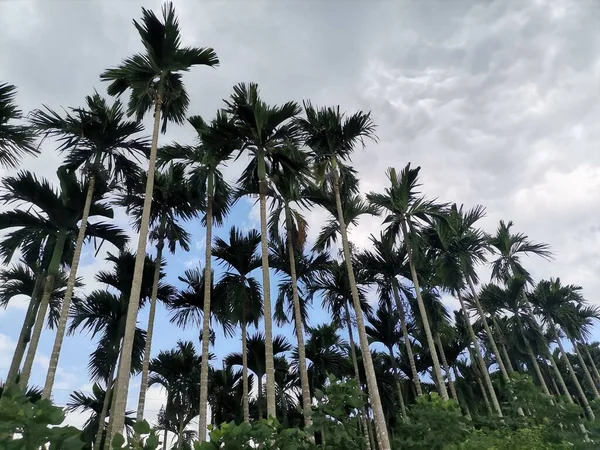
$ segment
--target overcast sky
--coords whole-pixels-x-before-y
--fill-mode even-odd
[[[346,110],[371,110],[378,125],[379,142],[357,152],[353,159],[364,192],[380,191],[386,186],[385,169],[391,166],[401,168],[408,162],[422,167],[423,192],[445,201],[486,206],[487,216],[481,225],[492,233],[501,219],[515,221],[514,229],[551,245],[556,259],[550,263],[533,257],[524,261],[536,279],[560,276],[564,283],[581,284],[589,301],[599,304],[600,188],[600,3],[596,0],[533,0],[291,1],[206,1],[176,0],[185,44],[214,47],[222,64],[216,69],[196,68],[184,77],[192,101],[189,113],[211,118],[238,81],[257,81],[267,103],[308,99],[319,105],[338,104]],[[131,20],[140,17],[140,7],[159,8],[160,1],[32,1],[0,0],[0,80],[18,85],[18,104],[26,112],[46,104],[53,108],[78,106],[95,88],[104,95],[106,86],[99,82],[99,73],[142,48]],[[90,389],[86,377],[87,351],[94,346],[85,338],[68,338],[57,379],[63,404],[72,388]],[[5,374],[24,313],[24,304],[16,304],[0,314],[0,379]],[[53,180],[61,158],[47,141],[39,158],[25,161],[23,166]],[[169,257],[170,279],[203,256],[203,232],[198,225],[192,229],[197,244],[191,253]],[[247,201],[236,208],[229,223],[248,228],[256,226],[257,213]],[[369,234],[379,232],[380,219],[365,219],[351,235],[356,245],[367,246]],[[54,334],[45,331],[33,381],[41,383]],[[159,317],[165,327],[153,346],[153,353],[171,347],[180,334],[169,327],[167,317]],[[160,142],[192,143],[191,129],[172,126]],[[104,263],[87,253],[79,271],[88,281]],[[325,216],[317,211],[310,216],[313,235],[317,231]],[[156,391],[148,409],[159,409],[161,394]],[[240,172],[238,164],[227,170],[231,180]],[[182,336],[193,340],[198,333],[188,330]],[[239,344],[231,343],[225,351],[234,351]],[[119,215],[119,223],[126,227],[126,217]]]

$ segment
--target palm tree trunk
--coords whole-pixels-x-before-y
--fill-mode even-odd
[[[305,427],[308,428],[312,423],[310,416],[311,412],[311,399],[306,360],[306,356],[303,332],[303,327],[297,282],[296,265],[292,236],[292,221],[289,207],[286,202],[285,210],[287,233],[287,241],[290,269],[290,275],[292,287],[295,329],[298,346],[299,364],[299,371],[302,394],[302,403]]]
[[[571,339],[572,344],[581,366],[584,372],[584,376],[586,381],[591,388],[595,399],[600,399],[600,394],[593,380],[577,343],[574,339]]]
[[[436,341],[439,351],[442,362],[443,367],[448,379],[448,384],[450,392],[451,397],[458,403],[458,398],[455,386],[451,376],[450,370],[443,347],[439,333],[436,333]]]
[[[393,285],[393,291],[396,305],[399,315],[404,341],[413,377],[413,383],[418,396],[423,395],[418,372],[416,365],[408,331],[404,307],[399,295],[397,286]]]
[[[413,283],[417,298],[418,307],[426,336],[427,344],[429,348],[432,359],[434,370],[434,372],[440,394],[443,400],[448,400],[449,398],[442,373],[437,353],[435,348],[435,344],[424,304],[420,289],[417,275],[412,256],[412,250],[406,241],[408,238],[408,233],[406,223],[402,222],[402,230],[404,237],[404,243],[407,253],[410,270]]]
[[[346,324],[348,331],[351,358],[353,366],[355,377],[358,386],[362,391],[362,385],[360,377],[360,374],[356,352],[356,345],[354,339],[352,328],[352,323],[350,313],[347,302],[344,302]],[[360,423],[364,437],[366,442],[370,442],[371,438],[368,426],[366,409],[362,405],[360,413]],[[363,364],[364,362],[364,355],[363,357]]]
[[[59,317],[55,339],[51,355],[42,398],[49,399],[51,395],[63,341],[66,330],[67,322],[72,298],[76,281],[78,268],[80,262],[87,226],[87,222],[92,204],[95,187],[96,178],[93,173],[89,178],[87,193],[82,214],[81,223],[71,264],[66,290]],[[99,161],[100,154],[98,153],[94,164],[95,168],[99,165]]]
[[[247,343],[247,327],[245,319],[245,308],[243,307],[244,314],[244,318],[241,322],[242,344],[242,387],[243,393],[242,397],[243,409],[243,418],[244,422],[249,423],[250,419],[249,408],[249,396],[248,373]]]
[[[110,413],[113,418],[110,437],[111,442],[114,434],[123,432],[128,393],[133,345],[138,313],[146,250],[146,243],[148,234],[155,173],[161,110],[164,91],[165,79],[161,77],[155,102],[153,131],[146,186],[145,194],[141,219],[133,279],[126,318],[126,325],[117,376],[117,386],[114,397],[114,407]]]
[[[49,302],[54,288],[55,279],[60,269],[60,264],[67,236],[66,231],[62,230],[58,233],[56,240],[55,245],[45,281],[44,288],[31,338],[24,365],[19,382],[21,389],[25,390],[29,381],[34,360],[43,328],[46,315],[49,306]]]
[[[489,341],[490,341],[490,345],[495,356],[504,382],[509,382],[510,379],[507,371],[497,346],[492,332],[487,322],[486,317],[480,303],[474,284],[470,277],[466,277],[478,312],[482,321],[487,336]]]
[[[481,370],[479,365],[475,363],[473,367],[476,375],[475,378],[483,397],[484,403],[489,414],[493,412],[488,395],[488,391],[484,385],[482,381],[481,373],[487,373],[487,369],[483,371]],[[473,351],[469,346],[469,350],[471,357],[472,361],[478,359],[474,356]],[[491,393],[492,392],[496,393],[492,389]]]
[[[276,418],[276,409],[275,380],[272,329],[272,313],[270,293],[270,285],[268,243],[268,237],[266,205],[267,186],[265,160],[264,150],[260,150],[258,157],[259,197],[260,209],[261,251],[263,290],[264,324],[265,331],[266,385],[267,415]]]
[[[464,394],[461,390],[460,392],[458,392],[459,399],[459,403],[461,406],[463,411],[466,418],[471,422],[472,418],[468,404],[467,400],[465,398]],[[454,373],[454,376],[455,380],[458,380],[459,376],[456,366],[452,366],[451,369]]]
[[[480,345],[471,323],[467,309],[461,294],[458,292],[458,298],[461,305],[461,309],[466,321],[471,340],[475,348],[475,358],[483,376],[495,410],[499,417],[502,417],[502,411],[497,397],[486,365],[482,355]]]
[[[405,404],[401,385],[400,380],[400,375],[397,369],[396,361],[393,354],[393,348],[388,346],[388,351],[390,359],[392,369],[396,377],[396,386],[398,393],[401,412],[403,418],[405,421],[407,417],[407,413]]]
[[[163,450],[167,450],[167,432],[166,425],[163,434]]]
[[[40,289],[42,288],[44,278],[42,270],[37,275],[32,293],[26,314],[17,343],[5,382],[5,388],[4,392],[6,392],[10,386],[16,384],[19,371],[26,348],[31,336],[31,331],[35,323],[35,319],[40,305]]]
[[[512,375],[515,371],[512,365],[512,363],[506,347],[506,339],[502,330],[499,325],[498,321],[494,315],[492,315],[492,322],[496,331],[498,338],[498,342],[504,363],[506,368],[509,375]]]
[[[214,174],[212,170],[208,173],[207,190],[206,226],[205,249],[204,300],[203,310],[202,339],[200,386],[199,427],[199,438],[200,442],[205,440],[207,425],[208,385],[209,363],[208,365],[210,339],[208,339],[210,332],[211,310],[211,304],[212,270],[211,266],[212,246],[213,206]]]
[[[102,408],[99,419],[99,423],[98,430],[96,435],[94,449],[100,449],[102,440],[104,433],[105,423],[109,408],[112,390],[114,386],[113,385],[117,363],[115,360],[115,364],[113,364],[107,383],[105,395]]]
[[[556,362],[551,354],[549,354],[549,358],[554,375],[554,379],[558,380],[558,385],[560,388],[560,390],[557,389],[557,394],[565,396],[568,403],[573,404],[574,402],[572,397],[569,392],[563,377],[556,363]]]
[[[583,349],[585,350],[586,356],[590,362],[592,369],[592,371],[596,380],[596,384],[597,382],[600,386],[600,374],[594,360],[591,355],[589,351],[588,345],[584,341],[582,344]]]
[[[339,226],[342,239],[344,257],[351,289],[353,305],[355,312],[360,344],[363,355],[363,362],[365,367],[366,379],[374,417],[375,429],[380,450],[391,450],[390,443],[376,378],[372,360],[362,312],[360,305],[360,301],[351,258],[349,243],[340,194],[339,177],[337,170],[337,163],[333,157],[332,161],[334,182],[333,185]]]
[[[595,420],[595,416],[590,406],[587,398],[569,360],[561,340],[556,330],[556,326],[552,318],[547,314],[547,320],[550,328],[554,338],[557,342],[564,362],[571,377],[572,381],[576,387],[579,396],[587,415],[589,420]]]
[[[162,254],[164,246],[164,239],[161,239],[157,244],[157,250],[153,278],[153,282],[151,294],[150,305],[143,362],[141,376],[141,383],[136,416],[136,421],[143,421],[145,403],[148,386],[149,365],[150,359],[153,333],[156,311],[157,300],[162,258]],[[159,236],[163,236],[164,232],[165,221],[161,219],[161,224],[159,232]]]

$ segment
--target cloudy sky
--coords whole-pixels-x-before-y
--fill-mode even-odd
[[[192,101],[189,113],[210,118],[238,81],[257,81],[267,103],[308,99],[319,105],[339,104],[345,110],[371,110],[378,125],[379,141],[353,156],[364,193],[385,188],[385,168],[403,166],[408,162],[422,167],[423,190],[431,196],[471,206],[482,203],[488,210],[482,226],[492,232],[500,219],[515,221],[515,229],[551,245],[556,259],[551,262],[531,258],[524,261],[537,279],[560,276],[564,282],[581,284],[589,300],[599,304],[600,182],[600,3],[595,0],[510,0],[304,1],[205,1],[179,0],[176,4],[186,45],[213,46],[222,62],[218,69],[196,68],[184,78]],[[46,104],[53,108],[79,106],[94,89],[105,92],[97,74],[142,48],[130,20],[140,17],[140,7],[159,8],[159,1],[59,1],[0,0],[0,80],[18,85],[18,104],[26,112]],[[88,353],[95,347],[86,337],[66,338],[55,397],[63,405],[72,389],[90,390],[86,369]],[[5,375],[26,305],[18,301],[0,313],[0,379]],[[178,274],[202,258],[204,233],[198,224],[191,223],[195,244],[191,252],[169,257],[169,280],[175,282]],[[162,309],[153,353],[172,347],[178,338],[197,340],[197,330],[180,331],[169,325],[167,313]],[[39,158],[24,161],[23,167],[53,180],[61,157],[47,141]],[[54,334],[44,331],[32,382],[42,384]],[[257,225],[257,212],[248,201],[237,206],[229,222],[248,229]],[[368,236],[380,229],[380,219],[365,219],[351,235],[356,245],[368,246]],[[92,278],[104,262],[87,251],[80,269],[89,289],[97,287]],[[192,143],[193,134],[189,128],[172,126],[160,142]],[[163,395],[155,389],[149,394],[148,415],[156,414]],[[239,349],[239,341],[219,342],[218,356]],[[322,212],[310,214],[313,235],[325,218]],[[238,175],[241,162],[227,169],[231,180]],[[138,391],[135,379],[130,390],[132,407]],[[326,319],[316,307],[313,324]],[[127,219],[121,212],[116,221],[126,228]],[[140,313],[140,322],[145,323],[146,312]]]

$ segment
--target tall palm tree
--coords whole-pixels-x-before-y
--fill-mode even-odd
[[[258,247],[261,242],[260,234],[253,229],[245,235],[233,226],[229,234],[229,242],[219,238],[215,239],[212,253],[228,270],[222,277],[218,283],[218,289],[223,293],[232,312],[231,316],[235,322],[239,323],[241,327],[242,351],[242,357],[243,417],[246,422],[250,421],[247,348],[247,327],[249,323],[258,326],[258,322],[263,313],[263,300],[258,280],[249,274],[261,266],[261,260],[256,254]]]
[[[72,321],[68,332],[72,333],[78,328],[89,331],[93,336],[100,335],[98,350],[91,355],[89,369],[93,379],[104,380],[106,389],[114,389],[115,377],[120,350],[123,344],[129,299],[128,294],[134,274],[136,256],[128,251],[122,251],[118,255],[108,254],[107,261],[112,264],[112,269],[100,271],[95,277],[96,281],[105,285],[107,289],[94,291],[83,301],[74,302],[71,313]],[[156,262],[147,255],[145,259],[141,293],[141,306],[152,297]],[[131,373],[137,373],[142,369],[146,336],[143,330],[136,328],[132,358]],[[171,285],[161,282],[158,287],[157,298],[168,304],[175,295],[175,290]],[[109,412],[109,402],[113,399],[111,395],[104,398],[105,402],[100,417],[103,424]],[[99,443],[103,436],[100,432],[95,442]],[[165,274],[161,271],[160,278],[164,278]]]
[[[166,242],[171,253],[175,252],[177,245],[185,251],[189,251],[190,234],[180,225],[179,221],[192,218],[195,212],[194,205],[187,184],[182,182],[184,174],[184,166],[171,164],[168,168],[155,174],[154,190],[150,213],[150,239],[156,242],[155,269],[148,321],[146,345],[136,420],[140,422],[143,418],[146,393],[148,385],[148,372],[153,334],[161,267],[163,259],[163,250]],[[146,181],[146,176],[142,175],[139,180],[129,191],[122,192],[115,203],[126,208],[127,213],[132,217],[134,229],[139,230],[142,216]]]
[[[221,169],[228,161],[239,145],[234,132],[233,121],[224,111],[219,111],[214,119],[208,124],[199,116],[191,116],[188,121],[194,128],[197,134],[197,144],[193,146],[183,146],[175,144],[162,148],[159,160],[172,161],[191,167],[191,172],[189,176],[189,188],[197,197],[198,206],[205,211],[201,222],[206,227],[205,246],[205,271],[204,278],[209,281],[205,284],[202,332],[203,336],[207,336],[209,332],[210,322],[211,301],[210,278],[212,274],[211,262],[212,248],[212,234],[213,224],[222,225],[224,218],[228,215],[231,200],[230,187],[224,179]],[[202,358],[200,398],[199,429],[200,436],[204,436],[207,420],[207,410],[209,375],[208,358]],[[202,355],[207,355],[209,350],[209,340],[202,340]]]
[[[0,83],[0,165],[9,168],[13,169],[17,167],[22,156],[26,154],[38,154],[39,150],[35,145],[36,134],[35,129],[29,126],[18,124],[12,122],[22,118],[22,113],[15,104],[16,90],[16,86],[6,83]]]
[[[196,353],[193,343],[189,341],[178,341],[176,347],[168,351],[161,351],[150,363],[150,371],[149,384],[162,386],[166,391],[167,398],[164,410],[164,417],[175,426],[177,441],[176,449],[180,450],[185,440],[184,431],[191,421],[198,415],[199,401],[199,391],[201,356]],[[166,434],[169,427],[164,427],[165,437],[163,442],[166,443]],[[214,355],[209,354],[209,358],[213,359]]]
[[[78,223],[81,216],[88,186],[79,182],[74,173],[61,168],[57,171],[62,190],[58,191],[46,180],[38,178],[30,172],[21,172],[14,176],[8,177],[3,180],[4,193],[0,197],[4,202],[17,203],[21,206],[27,205],[29,209],[25,210],[20,208],[0,213],[0,229],[17,228],[9,233],[2,245],[4,256],[8,261],[17,248],[22,248],[27,252],[34,246],[39,247],[40,238],[52,245],[52,255],[48,265],[31,340],[21,376],[21,382],[23,386],[27,384],[54,286],[55,280],[59,273],[61,263],[65,254],[72,256],[75,238],[78,234]],[[123,247],[127,241],[125,233],[116,227],[103,222],[97,222],[86,227],[86,238],[107,240],[118,248]],[[90,216],[112,218],[114,214],[112,209],[103,201],[107,190],[105,186],[96,190],[90,209]]]
[[[210,377],[209,402],[211,407],[212,423],[216,425],[233,421],[239,424],[243,419],[239,407],[242,402],[242,373],[240,369],[236,371],[231,367],[224,364],[222,369],[216,369],[210,368]]]
[[[475,355],[496,413],[502,417],[502,411],[484,360],[477,336],[474,331],[464,299],[463,291],[468,283],[467,278],[477,284],[478,278],[475,268],[477,264],[485,261],[485,252],[487,248],[485,234],[479,229],[474,228],[475,223],[482,218],[485,212],[483,208],[478,206],[470,210],[464,211],[462,206],[453,204],[442,218],[438,218],[425,233],[428,245],[429,259],[433,261],[434,271],[438,280],[444,288],[459,299],[470,339],[475,348]],[[499,365],[504,382],[508,381],[508,376],[494,338],[478,299],[474,299],[493,352]]]
[[[589,417],[593,419],[593,414],[581,385],[576,375],[563,345],[557,323],[562,325],[563,330],[567,331],[567,336],[570,337],[567,330],[577,329],[580,324],[574,315],[575,307],[584,301],[580,293],[580,287],[571,285],[562,285],[559,278],[548,280],[543,280],[538,283],[533,291],[527,297],[540,315],[543,323],[547,326],[552,336],[559,347],[563,361],[566,366],[580,398]],[[586,380],[591,387],[596,399],[599,398],[597,390],[583,361],[583,367]]]
[[[182,80],[182,72],[186,72],[196,65],[216,66],[219,62],[216,54],[212,48],[181,47],[181,33],[173,4],[167,1],[162,8],[162,20],[157,17],[153,11],[142,8],[142,22],[134,21],[134,25],[139,34],[145,51],[125,59],[120,66],[104,71],[100,76],[101,80],[111,82],[107,90],[110,95],[120,95],[127,91],[131,91],[129,102],[129,113],[135,116],[139,122],[150,109],[154,108],[154,121],[147,180],[137,250],[136,270],[131,289],[127,326],[118,375],[118,387],[114,400],[114,421],[111,436],[122,431],[129,381],[129,367],[131,359],[132,340],[136,324],[139,302],[141,279],[148,232],[157,154],[159,127],[164,134],[168,122],[183,123],[189,102],[189,98]]]
[[[388,212],[383,222],[388,224],[386,232],[394,236],[402,235],[407,254],[411,276],[417,299],[417,303],[433,364],[434,371],[441,397],[447,401],[448,395],[443,378],[433,336],[422,296],[415,263],[415,255],[418,251],[418,235],[423,223],[429,221],[443,212],[443,206],[421,196],[417,190],[419,186],[418,179],[420,168],[411,168],[409,163],[399,174],[392,167],[388,170],[387,175],[391,185],[383,194],[373,193],[367,194],[367,199],[374,205]]]
[[[374,316],[370,317],[369,321],[371,325],[366,327],[367,334],[373,342],[378,342],[384,345],[387,349],[393,374],[394,374],[397,392],[401,409],[402,416],[406,419],[407,415],[403,392],[400,381],[400,374],[398,370],[394,353],[394,347],[402,340],[402,331],[397,329],[397,325],[400,319],[398,312],[394,311],[383,305],[378,308]]]
[[[368,250],[358,255],[359,262],[369,274],[370,278],[375,281],[380,299],[380,305],[390,305],[393,299],[401,326],[403,340],[411,370],[412,378],[417,395],[423,395],[412,347],[406,317],[405,309],[401,294],[404,288],[398,278],[410,278],[410,273],[406,266],[406,252],[403,246],[397,246],[393,236],[381,233],[379,239],[371,235],[372,250]]]
[[[86,198],[81,215],[81,223],[70,268],[69,280],[51,356],[44,389],[45,399],[50,397],[66,329],[67,319],[84,242],[89,214],[96,187],[96,181],[122,182],[126,185],[138,178],[140,171],[136,163],[127,157],[131,156],[138,157],[147,154],[148,140],[135,136],[143,130],[143,126],[138,122],[125,120],[125,115],[121,101],[115,101],[112,106],[96,92],[91,96],[87,96],[85,100],[86,106],[82,108],[73,108],[64,117],[47,107],[33,111],[31,115],[31,120],[35,127],[47,136],[57,137],[60,144],[58,152],[68,151],[64,166],[69,170],[81,169],[87,181],[87,189]]]
[[[376,140],[375,125],[370,114],[360,111],[348,116],[340,111],[339,107],[314,108],[309,102],[305,102],[304,107],[306,117],[298,119],[297,122],[307,146],[311,149],[316,180],[318,184],[329,184],[332,196],[335,200],[339,227],[342,239],[342,247],[352,294],[352,300],[357,322],[360,345],[364,355],[368,389],[372,404],[378,441],[383,450],[389,449],[390,445],[372,360],[357,288],[353,268],[341,194],[342,189],[347,193],[348,185],[344,186],[344,174],[348,172],[345,164],[356,147],[365,144],[364,139]]]
[[[269,106],[260,97],[258,86],[254,83],[234,85],[234,92],[226,103],[228,112],[232,114],[241,142],[241,151],[248,151],[253,158],[241,177],[242,185],[245,179],[255,176],[259,189],[261,256],[266,345],[266,381],[267,415],[276,417],[276,406],[272,335],[272,311],[271,307],[267,221],[267,204],[268,176],[274,167],[285,165],[294,167],[294,163],[287,158],[283,151],[295,137],[295,127],[290,120],[300,113],[300,106],[294,102],[288,102],[280,106]]]
[[[536,255],[546,259],[552,259],[552,253],[547,244],[530,241],[528,237],[522,233],[512,234],[511,229],[514,223],[510,221],[507,223],[501,220],[495,235],[488,237],[488,242],[493,255],[498,256],[492,263],[492,279],[505,283],[512,277],[522,277],[529,284],[533,283],[531,276],[521,263],[520,256],[526,256],[530,254]]]
[[[256,377],[258,397],[258,418],[262,420],[264,408],[264,395],[265,389],[262,381],[266,374],[266,353],[265,349],[266,343],[265,335],[260,332],[256,332],[247,339],[246,354],[247,352],[248,369],[252,371]],[[287,371],[287,364],[286,359],[282,354],[291,350],[291,346],[283,336],[279,335],[273,339],[273,345],[275,369],[278,371]],[[225,361],[226,366],[243,365],[243,353],[235,352],[226,356]]]

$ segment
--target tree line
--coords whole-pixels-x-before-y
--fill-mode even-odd
[[[376,127],[370,112],[345,113],[338,107],[317,107],[309,101],[269,105],[263,101],[256,83],[238,83],[212,119],[186,115],[190,103],[183,76],[195,66],[218,67],[219,60],[213,48],[183,47],[173,4],[165,3],[161,16],[143,8],[141,20],[133,20],[144,49],[99,75],[113,101],[96,92],[85,98],[84,105],[59,112],[47,106],[32,111],[24,120],[15,102],[16,87],[0,83],[0,164],[16,170],[23,155],[38,155],[38,140],[51,136],[63,158],[56,187],[40,175],[22,169],[2,178],[0,198],[13,208],[0,213],[0,256],[6,267],[1,271],[0,302],[5,306],[18,294],[30,299],[3,391],[28,388],[33,363],[45,323],[56,331],[44,389],[29,389],[30,398],[51,399],[65,335],[85,333],[99,345],[89,358],[89,375],[94,382],[93,393],[73,392],[67,409],[93,412],[82,433],[90,448],[104,448],[113,437],[143,420],[147,389],[154,384],[164,387],[168,396],[155,427],[176,437],[175,448],[188,448],[192,439],[204,438],[209,421],[248,423],[267,417],[276,418],[286,427],[312,429],[314,404],[336,380],[353,380],[366,396],[366,402],[352,408],[365,448],[389,450],[398,429],[410,422],[410,410],[432,392],[457,407],[464,418],[489,417],[500,421],[533,415],[524,396],[510,395],[510,388],[526,374],[555,408],[578,405],[582,408],[575,426],[585,438],[587,421],[594,421],[600,383],[598,345],[587,342],[600,310],[586,301],[579,286],[565,284],[558,278],[535,281],[521,260],[528,255],[552,259],[550,247],[514,230],[514,223],[501,221],[493,234],[479,228],[485,209],[441,202],[421,193],[420,167],[389,168],[385,190],[361,195],[357,170],[349,162],[354,150],[377,142]],[[199,220],[206,231],[204,264],[179,274],[180,289],[166,282],[165,252],[190,252],[190,234],[184,224]],[[185,340],[151,358],[157,302],[163,302],[176,326],[198,329],[200,348]],[[106,242],[113,246],[106,259],[107,268],[93,277],[104,287],[82,294],[86,281],[76,277],[84,247]],[[223,237],[213,237],[213,227],[227,227],[228,215],[238,200],[248,197],[259,199],[261,229],[245,231],[232,225]],[[364,216],[380,217],[382,228],[363,251],[352,245],[348,231]],[[241,351],[227,355],[217,368],[211,348],[218,327],[229,340],[241,329]],[[159,144],[159,137],[172,123],[194,128],[196,142]],[[126,232],[112,223],[116,207],[125,209],[137,236],[137,248],[130,248]],[[313,244],[308,243],[306,213],[317,208],[328,214]],[[141,373],[141,387],[136,415],[125,412],[130,377]],[[310,325],[310,304],[319,300],[332,317],[328,324]],[[242,154],[250,159],[236,181],[226,179],[223,169]],[[273,321],[293,324],[296,343],[273,333]],[[461,309],[450,312],[442,301],[443,294],[457,298]],[[151,111],[153,115],[152,137],[145,137],[142,120]],[[150,314],[145,329],[138,327],[138,311],[148,305]],[[491,267],[491,281],[480,280],[477,269],[485,264]],[[325,448],[325,427],[309,436]],[[369,290],[378,294],[376,304],[367,300]],[[213,261],[224,271],[215,280]],[[148,245],[157,248],[154,257],[146,253]],[[198,416],[198,431],[188,428]],[[566,340],[573,346],[570,353],[563,347]]]

